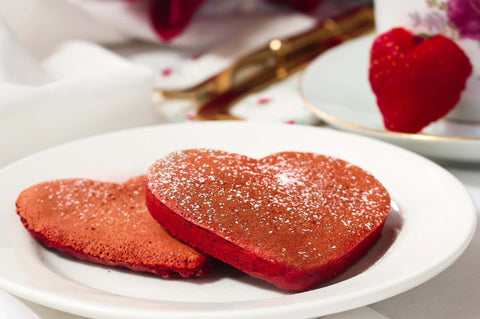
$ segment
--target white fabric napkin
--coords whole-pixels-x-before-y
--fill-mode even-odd
[[[116,43],[126,41],[129,37],[118,30],[106,26],[81,10],[71,0],[2,0],[0,3],[0,16],[14,33],[16,38],[27,51],[37,58],[43,58],[51,54],[59,44],[72,39],[82,39],[97,43]]]
[[[16,39],[4,24],[0,24],[0,146],[1,152],[0,167],[18,158],[41,149],[78,138],[123,128],[155,123],[155,116],[151,103],[151,98],[153,83],[153,72],[144,66],[132,63],[92,43],[78,40],[66,41],[49,56],[41,61],[36,60]]]

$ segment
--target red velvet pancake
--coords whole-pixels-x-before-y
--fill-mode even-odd
[[[135,271],[150,272],[165,277],[198,277],[206,275],[209,270],[206,256],[195,249],[180,242],[163,229],[150,215],[145,205],[145,176],[130,179],[123,184],[103,182],[83,179],[67,179],[44,182],[24,190],[16,200],[17,212],[27,230],[39,241],[45,245],[77,258],[107,265],[125,267]]]
[[[146,176],[147,187],[146,192],[147,206],[151,214],[162,226],[176,237],[209,255],[217,258],[253,276],[267,281],[283,289],[291,291],[301,291],[309,289],[341,273],[364,255],[379,237],[390,208],[390,197],[386,189],[369,173],[343,160],[311,153],[289,152],[278,153],[259,159],[250,158],[242,155],[207,149],[192,149],[172,153],[160,159],[150,167]]]

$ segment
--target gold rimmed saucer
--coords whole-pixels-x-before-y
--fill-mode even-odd
[[[325,53],[312,62],[306,69],[302,75],[300,89],[300,93],[307,104],[317,116],[330,125],[336,128],[380,139],[398,145],[434,159],[480,163],[480,123],[454,121],[443,119],[428,126],[420,134],[411,134],[389,131],[384,128],[382,118],[375,101],[375,97],[371,91],[368,81],[368,55],[374,36],[368,35],[341,45]]]

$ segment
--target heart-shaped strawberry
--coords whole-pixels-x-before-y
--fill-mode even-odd
[[[107,265],[125,267],[136,271],[151,272],[166,277],[188,277],[203,276],[208,273],[207,257],[196,250],[180,242],[164,230],[150,215],[145,205],[145,176],[130,179],[123,184],[103,182],[83,179],[66,179],[46,182],[29,187],[20,194],[16,202],[17,212],[27,230],[39,241],[66,254],[77,258]]]
[[[371,87],[376,96],[378,106],[383,117],[385,127],[389,130],[408,133],[417,133],[431,123],[440,119],[456,106],[465,87],[466,80],[472,72],[472,65],[462,49],[451,40],[441,35],[425,39],[414,35],[410,32],[402,28],[395,28],[376,37],[371,49],[369,75],[369,79]]]
[[[378,238],[390,208],[390,197],[384,187],[370,174],[360,168],[342,160],[310,153],[290,152],[277,153],[260,159],[256,159],[237,154],[207,149],[194,149],[171,153],[151,165],[147,174],[147,207],[160,224],[177,238],[255,277],[263,279],[283,289],[294,291],[305,290],[339,274],[365,254]]]

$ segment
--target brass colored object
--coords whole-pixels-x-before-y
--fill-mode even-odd
[[[158,90],[164,99],[193,99],[197,103],[201,105],[197,113],[197,119],[201,120],[240,119],[228,114],[229,107],[239,99],[249,94],[262,89],[276,82],[280,81],[304,68],[311,61],[324,51],[348,40],[368,33],[374,30],[374,17],[372,8],[368,6],[353,10],[337,18],[325,20],[317,26],[301,34],[286,38],[279,38],[273,39],[263,48],[258,50],[234,63],[227,69],[196,86],[186,90]]]

